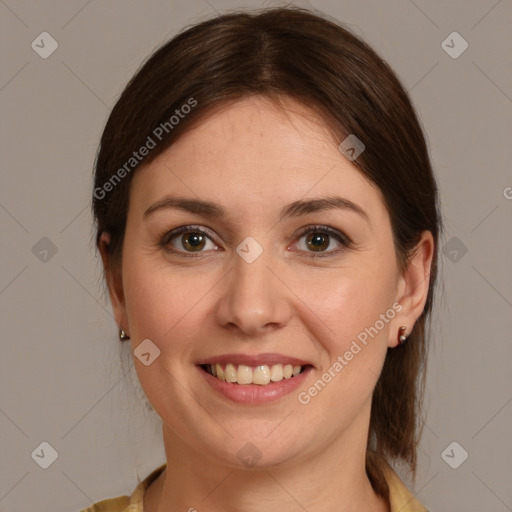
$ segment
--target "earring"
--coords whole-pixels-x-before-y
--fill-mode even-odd
[[[398,344],[400,345],[404,343],[407,339],[407,337],[405,334],[405,332],[407,328],[406,326],[402,326],[399,328],[398,335]]]
[[[129,335],[123,330],[121,329],[119,329],[119,337],[120,341],[125,341],[130,339]]]

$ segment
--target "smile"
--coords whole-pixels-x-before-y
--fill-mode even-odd
[[[245,385],[249,385],[254,384],[262,386],[288,379],[295,377],[303,372],[308,365],[276,364],[270,365],[264,364],[253,366],[238,364],[226,363],[228,364],[216,363],[214,364],[201,364],[200,366],[204,371],[222,381],[234,384]]]

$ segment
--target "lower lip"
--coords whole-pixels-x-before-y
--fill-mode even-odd
[[[196,366],[198,370],[203,376],[209,385],[220,394],[234,402],[242,404],[257,404],[275,401],[291,393],[299,387],[305,380],[313,369],[310,365],[301,373],[296,376],[276,382],[271,382],[266,385],[229,383],[221,380],[211,375],[199,366]]]

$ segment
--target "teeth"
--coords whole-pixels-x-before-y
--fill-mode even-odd
[[[253,376],[253,372],[251,367],[243,365],[239,365],[238,368],[236,375],[238,384],[251,384],[252,382]]]
[[[282,380],[283,378],[283,365],[281,364],[276,364],[278,365],[273,365],[270,370],[270,380],[274,382],[278,382]]]
[[[231,383],[237,382],[237,372],[233,364],[230,363],[226,365],[224,377],[227,382],[233,382]]]
[[[262,365],[264,366],[259,366],[255,368],[252,372],[252,383],[260,385],[265,385],[269,383],[271,379],[270,378],[270,368],[266,365]],[[249,371],[251,371],[249,367]]]
[[[277,382],[299,375],[304,367],[298,365],[284,364],[276,364],[269,367],[268,365],[261,365],[254,367],[243,365],[234,365],[228,362],[224,369],[220,363],[206,365],[207,372],[223,381],[245,385],[249,384],[266,385],[272,382]]]

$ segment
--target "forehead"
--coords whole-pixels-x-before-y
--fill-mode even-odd
[[[235,209],[238,215],[251,214],[251,209],[266,212],[302,198],[323,197],[327,195],[341,195],[359,204],[362,208],[375,215],[386,214],[379,190],[365,178],[357,167],[342,155],[326,124],[316,112],[289,98],[284,99],[284,111],[265,97],[252,96],[238,101],[217,111],[195,125],[147,166],[140,168],[133,178],[132,187],[135,203],[141,207],[159,199],[165,194],[169,194],[206,199],[226,205],[226,209]]]

